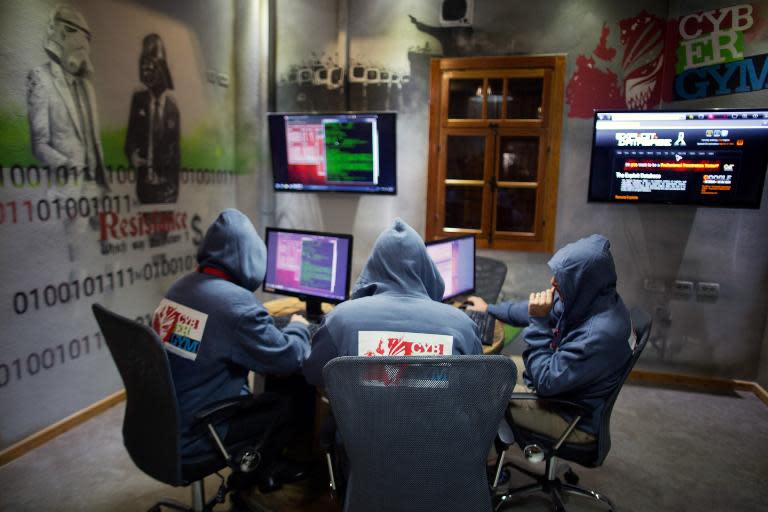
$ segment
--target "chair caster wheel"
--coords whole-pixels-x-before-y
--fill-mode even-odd
[[[579,481],[579,477],[573,470],[569,469],[568,470],[564,475],[564,478],[566,482],[572,485],[578,485]]]

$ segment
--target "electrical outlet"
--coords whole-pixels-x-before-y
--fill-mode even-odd
[[[647,291],[659,293],[664,293],[666,290],[666,285],[663,279],[646,277],[643,282],[644,289]]]
[[[699,282],[697,285],[696,295],[698,300],[714,301],[718,299],[719,295],[719,283],[709,282]]]
[[[691,297],[693,292],[694,287],[694,283],[692,281],[676,280],[672,282],[672,291],[675,297],[682,299],[687,299]]]

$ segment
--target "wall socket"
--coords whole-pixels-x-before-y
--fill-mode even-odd
[[[672,292],[676,298],[683,299],[687,299],[691,297],[693,293],[694,288],[694,284],[692,281],[676,280],[672,282]]]
[[[697,300],[704,301],[715,301],[718,299],[720,286],[719,283],[709,282],[698,282],[696,292]]]
[[[664,279],[646,277],[643,282],[644,290],[659,293],[664,293],[666,290],[666,285]]]

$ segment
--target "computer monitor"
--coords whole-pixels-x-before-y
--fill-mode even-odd
[[[263,291],[299,297],[306,302],[306,311],[308,319],[317,321],[322,315],[321,302],[338,303],[349,298],[350,273],[353,237],[348,235],[267,227],[266,231],[267,265]]]
[[[588,199],[595,202],[676,204],[736,208],[759,208],[768,164],[768,109],[764,108],[746,109],[702,109],[682,111],[596,111],[594,117],[594,131]]]
[[[289,114],[268,114],[273,172],[273,186],[275,191],[322,192],[343,192],[385,194],[396,194],[396,114],[392,112],[369,112],[365,113]]]
[[[427,251],[434,262],[445,283],[445,290],[443,296],[443,300],[451,299],[459,295],[473,292],[475,288],[475,235],[467,235],[458,237],[428,242],[426,244]]]

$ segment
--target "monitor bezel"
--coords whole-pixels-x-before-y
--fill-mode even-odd
[[[661,201],[618,201],[607,199],[592,198],[592,186],[596,138],[596,124],[598,114],[613,113],[684,113],[707,112],[715,113],[720,112],[739,112],[762,111],[768,113],[768,107],[759,107],[749,108],[745,107],[731,108],[718,107],[716,108],[684,109],[655,109],[647,110],[625,109],[593,109],[592,126],[592,143],[591,147],[587,196],[587,203],[619,205],[653,205],[676,206],[698,208],[755,209],[760,209],[762,205],[762,193],[756,205],[735,205],[713,204],[703,204],[691,202]],[[763,176],[762,185],[764,190],[768,167]]]
[[[347,111],[325,112],[271,112],[267,113],[267,128],[270,144],[269,142],[270,159],[272,166],[272,188],[273,192],[288,193],[353,194],[380,195],[397,195],[398,190],[397,177],[397,111],[385,110],[387,111]],[[392,115],[393,118],[392,129],[393,144],[392,155],[394,165],[393,174],[393,191],[387,191],[355,190],[354,189],[344,190],[319,190],[303,189],[289,190],[277,187],[275,154],[272,150],[273,146],[271,124],[269,120],[271,117],[286,116],[341,116],[344,115]]]
[[[271,227],[266,227],[265,232],[265,245],[267,249],[267,256],[266,267],[269,268],[269,237],[271,232],[284,233],[289,233],[316,236],[323,236],[348,240],[347,261],[347,272],[343,299],[331,298],[299,292],[284,290],[276,288],[267,290],[266,275],[265,269],[265,277],[261,287],[263,292],[296,297],[305,302],[309,300],[315,300],[331,304],[337,304],[349,300],[352,264],[353,244],[353,235],[327,232]]]
[[[472,286],[470,289],[459,292],[449,296],[443,297],[441,301],[448,301],[453,299],[458,296],[473,293],[476,291],[476,270],[477,248],[477,238],[475,234],[467,234],[465,235],[460,235],[437,239],[425,242],[425,247],[442,243],[455,241],[457,240],[471,238],[473,241],[473,257],[472,280]]]

